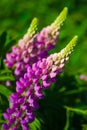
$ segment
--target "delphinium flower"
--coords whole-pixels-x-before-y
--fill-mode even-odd
[[[32,66],[32,64],[43,58],[46,58],[48,55],[48,51],[54,48],[56,44],[59,33],[60,26],[61,26],[66,17],[67,13],[67,8],[64,8],[63,10],[57,18],[51,25],[44,28],[40,31],[40,33],[35,34],[35,30],[37,30],[37,26],[38,20],[35,18],[31,24],[31,25],[28,31],[24,36],[23,39],[19,40],[18,45],[12,47],[12,51],[6,55],[6,59],[4,60],[8,68],[12,69],[14,72],[16,79],[18,79],[22,76],[23,76],[27,69],[29,63],[30,66]]]
[[[27,72],[24,74],[25,75],[18,80],[20,81],[16,81],[16,92],[11,95],[10,98],[10,106],[4,114],[4,118],[9,121],[7,123],[3,124],[3,129],[6,130],[18,130],[20,129],[25,130],[29,130],[29,123],[33,122],[33,121],[35,118],[36,117],[35,112],[39,107],[38,100],[40,100],[44,97],[43,90],[48,89],[50,86],[51,82],[54,82],[57,74],[60,74],[64,69],[64,67],[69,58],[69,56],[73,50],[73,47],[76,45],[77,37],[76,35],[70,42],[67,46],[58,53],[55,53],[50,55],[46,58],[43,58],[35,63],[33,63],[31,67],[30,64],[27,68]]]

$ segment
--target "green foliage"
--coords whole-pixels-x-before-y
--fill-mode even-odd
[[[52,0],[54,1],[46,0],[34,0],[30,1],[26,0],[12,0],[14,1],[6,0],[1,0],[0,3],[0,129],[3,122],[5,122],[3,118],[3,114],[8,107],[9,105],[8,98],[14,90],[15,88],[14,80],[15,80],[13,75],[11,71],[7,69],[3,62],[3,60],[5,57],[6,53],[10,51],[12,46],[17,43],[16,41],[25,33],[33,17],[38,17],[40,20],[40,29],[43,25],[47,25],[50,24],[53,20],[66,5],[69,9],[69,14],[67,19],[62,28],[62,30],[60,33],[60,40],[56,47],[52,52],[51,50],[52,53],[56,51],[57,52],[62,48],[63,48],[72,36],[72,35],[77,34],[79,37],[78,45],[70,59],[70,60],[65,69],[65,72],[59,76],[57,81],[56,84],[52,84],[50,89],[45,91],[44,90],[45,98],[39,102],[40,106],[39,110],[36,112],[37,116],[37,117],[34,122],[30,125],[31,130],[87,130],[87,82],[82,81],[79,77],[81,73],[83,73],[87,74],[87,19],[87,6],[86,8],[87,1],[85,0]],[[6,82],[7,80],[11,80],[12,87],[8,87],[6,86]],[[35,27],[36,29],[37,24],[37,20],[36,19]],[[31,29],[30,32],[34,33]],[[61,45],[59,44],[62,43]]]
[[[8,98],[11,94],[11,91],[7,88],[5,87],[7,86],[0,85],[0,93],[4,95]]]

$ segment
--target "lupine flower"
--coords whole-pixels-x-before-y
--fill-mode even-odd
[[[29,130],[29,123],[33,122],[33,121],[35,118],[36,117],[35,112],[39,107],[38,100],[40,100],[44,97],[43,92],[44,89],[48,89],[50,86],[51,82],[54,82],[57,74],[61,73],[63,70],[66,62],[68,61],[69,57],[69,56],[73,50],[73,48],[75,45],[77,40],[77,36],[75,36],[70,42],[67,46],[58,53],[51,54],[51,55],[46,58],[43,58],[35,63],[32,64],[32,66],[28,65],[27,68],[27,70],[23,77],[20,78],[19,81],[16,81],[16,92],[11,95],[10,98],[10,106],[4,114],[4,118],[9,121],[7,123],[3,124],[3,128],[4,130],[8,130],[12,129],[13,130],[17,130],[22,128],[22,130]]]
[[[81,80],[83,80],[87,82],[87,75],[83,74],[81,74],[80,77]]]
[[[18,75],[20,74],[21,70],[25,69],[24,68],[24,64],[22,64],[23,62],[22,58],[23,60],[24,56],[26,56],[25,54],[26,51],[27,53],[27,47],[29,46],[26,46],[30,40],[34,35],[37,29],[38,21],[38,19],[36,18],[34,18],[31,23],[29,28],[27,32],[24,36],[23,38],[18,41],[18,45],[16,45],[12,47],[12,51],[11,52],[6,54],[6,59],[4,61],[6,64],[8,68],[11,68],[9,69],[15,68],[15,74]],[[28,59],[26,57],[25,58]]]
[[[17,79],[22,76],[23,76],[27,69],[28,63],[31,67],[32,65],[32,64],[43,58],[46,58],[48,55],[48,51],[54,48],[56,44],[59,33],[60,26],[61,26],[66,17],[67,13],[67,8],[64,8],[64,9],[57,18],[51,25],[46,27],[42,29],[40,33],[35,34],[35,30],[37,30],[37,26],[38,22],[36,21],[39,21],[35,18],[31,24],[30,28],[26,34],[24,35],[23,39],[19,40],[18,45],[12,47],[12,51],[6,55],[6,59],[4,60],[8,68],[13,69],[14,69],[14,74],[16,75],[16,79]]]

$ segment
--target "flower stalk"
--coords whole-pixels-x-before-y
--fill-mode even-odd
[[[29,123],[33,122],[36,116],[35,112],[39,107],[39,103],[37,102],[43,98],[44,98],[43,90],[48,89],[50,86],[52,82],[56,82],[56,75],[60,74],[64,69],[64,67],[69,58],[69,56],[73,50],[73,49],[76,44],[78,37],[76,36],[72,39],[66,47],[60,51],[60,52],[49,55],[49,50],[53,49],[55,47],[59,33],[60,26],[61,26],[65,19],[67,14],[67,8],[65,7],[58,17],[51,25],[46,27],[42,29],[40,33],[35,33],[37,29],[38,21],[36,18],[33,20],[28,31],[20,41],[19,41],[17,46],[13,46],[12,51],[6,55],[6,57],[5,62],[8,68],[11,68],[14,73],[16,80],[16,92],[12,93],[10,97],[10,106],[6,111],[4,114],[4,117],[7,121],[8,122],[3,124],[3,129],[6,130],[16,130],[20,129],[25,130],[29,130]]]

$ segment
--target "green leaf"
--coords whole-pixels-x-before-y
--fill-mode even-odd
[[[66,126],[65,124],[64,130],[68,130],[69,128],[70,122],[69,118],[70,116],[70,112],[67,108],[66,111]]]
[[[16,40],[13,40],[9,41],[6,45],[3,50],[2,55],[5,56],[5,55],[11,48],[16,42]]]
[[[0,81],[4,81],[9,80],[14,81],[14,79],[15,81],[14,76],[10,75],[11,76],[1,75],[0,76]]]
[[[0,93],[7,97],[8,98],[11,94],[12,92],[5,86],[4,85],[0,85]]]
[[[87,130],[87,124],[82,124],[82,130]]]
[[[87,116],[87,110],[83,110],[78,108],[73,108],[66,106],[64,107],[70,111],[74,112],[78,114]]]
[[[2,70],[0,70],[0,75],[9,74],[11,74],[12,73],[10,69],[6,68]]]
[[[5,43],[6,41],[7,33],[4,31],[0,37],[0,55],[2,51]]]
[[[41,125],[40,121],[36,118],[35,118],[34,122],[30,124],[30,126],[31,130],[38,130],[36,129],[41,130]]]

